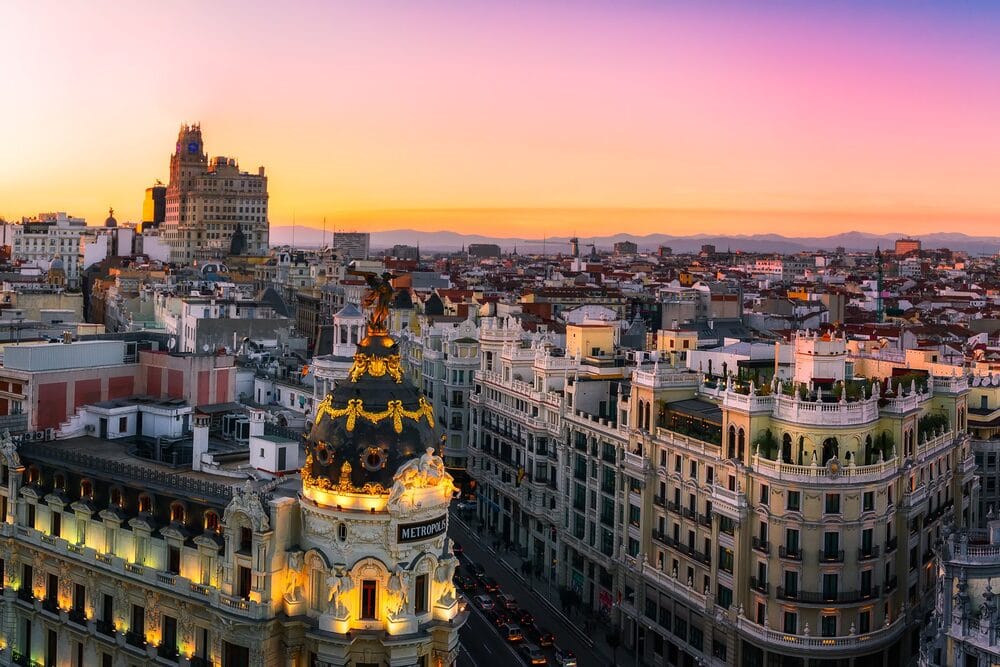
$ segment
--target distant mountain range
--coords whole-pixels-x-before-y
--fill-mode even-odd
[[[624,241],[635,242],[640,251],[654,251],[660,246],[668,246],[676,253],[698,252],[702,245],[714,244],[718,252],[731,251],[789,253],[830,250],[841,247],[849,251],[893,248],[895,240],[908,236],[902,233],[881,235],[850,231],[826,237],[788,237],[775,234],[674,236],[665,234],[636,235],[623,233],[609,236],[580,238],[581,251],[586,253],[592,243],[600,250],[610,250],[614,243]],[[419,245],[422,251],[455,251],[475,243],[496,243],[506,253],[516,248],[520,254],[530,254],[544,251],[551,254],[569,252],[569,237],[554,237],[546,239],[502,238],[445,231],[429,232],[403,229],[370,233],[372,250],[386,249],[396,244]],[[955,233],[918,234],[925,249],[944,248],[978,255],[1000,253],[1000,237],[981,237]],[[271,245],[291,245],[303,248],[317,248],[323,243],[323,230],[301,226],[271,226]],[[331,242],[332,234],[328,231],[325,236],[327,243]]]

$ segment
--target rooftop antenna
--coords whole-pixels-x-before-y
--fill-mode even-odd
[[[326,246],[326,218],[324,215],[323,222],[323,227],[322,244],[321,248],[325,248]]]

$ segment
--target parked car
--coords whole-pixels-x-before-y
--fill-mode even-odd
[[[481,595],[483,594],[475,596],[474,601],[477,606],[482,610],[486,611],[494,609],[494,603],[492,599],[487,595]]]
[[[502,635],[508,642],[515,643],[522,642],[524,638],[523,632],[519,625],[515,623],[509,623],[502,627]]]
[[[526,631],[528,636],[532,638],[533,642],[542,647],[553,646],[555,642],[555,637],[553,633],[532,623],[529,629]]]
[[[539,647],[531,643],[525,642],[519,648],[520,652],[529,665],[548,665],[548,660],[546,656]]]
[[[501,593],[496,596],[495,601],[498,605],[512,611],[517,610],[517,604],[513,595]]]
[[[487,593],[497,593],[501,590],[499,584],[494,578],[487,576],[480,577],[482,585]]]

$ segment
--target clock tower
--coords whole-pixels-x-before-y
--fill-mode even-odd
[[[222,258],[231,250],[233,237],[243,235],[242,252],[251,255],[265,255],[268,251],[269,226],[267,216],[267,180],[262,166],[255,174],[241,171],[236,159],[225,157],[209,158],[205,151],[200,124],[183,124],[179,131],[175,148],[170,159],[170,178],[165,199],[165,218],[161,231],[164,240],[171,248],[171,260],[180,264],[198,260]]]

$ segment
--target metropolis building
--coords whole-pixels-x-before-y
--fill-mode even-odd
[[[892,665],[917,657],[921,626],[933,608],[938,574],[934,553],[946,523],[958,528],[978,522],[978,482],[966,428],[968,385],[966,377],[934,377],[899,369],[893,377],[865,377],[847,354],[844,339],[803,333],[792,339],[793,367],[756,386],[752,378],[712,377],[685,369],[669,345],[672,334],[664,331],[659,361],[635,351],[631,357],[609,345],[609,325],[567,326],[565,350],[497,319],[485,319],[481,333],[482,363],[473,394],[470,472],[480,483],[479,518],[517,548],[552,585],[576,592],[583,604],[622,630],[622,642],[645,665],[843,666]]]
[[[357,345],[349,378],[336,384],[318,407],[300,475],[285,477],[249,472],[245,458],[209,439],[212,416],[195,410],[193,440],[81,437],[16,445],[8,437],[0,439],[0,569],[4,591],[0,609],[0,664],[123,667],[152,664],[227,667],[453,667],[458,654],[458,632],[467,615],[452,582],[457,563],[446,535],[454,484],[436,450],[435,419],[425,398],[401,376],[398,345],[375,319]],[[263,411],[250,410],[251,441],[263,449],[289,440],[267,435]],[[152,433],[171,407],[145,403],[144,433]],[[117,421],[117,403],[93,407]]]
[[[165,217],[161,228],[163,239],[171,247],[171,262],[188,263],[200,259],[220,258],[229,254],[234,233],[240,231],[245,242],[242,254],[267,255],[269,246],[268,199],[267,180],[262,166],[255,175],[241,171],[235,159],[219,156],[210,160],[205,152],[200,125],[181,125],[174,154],[170,157],[170,177],[165,196]]]

